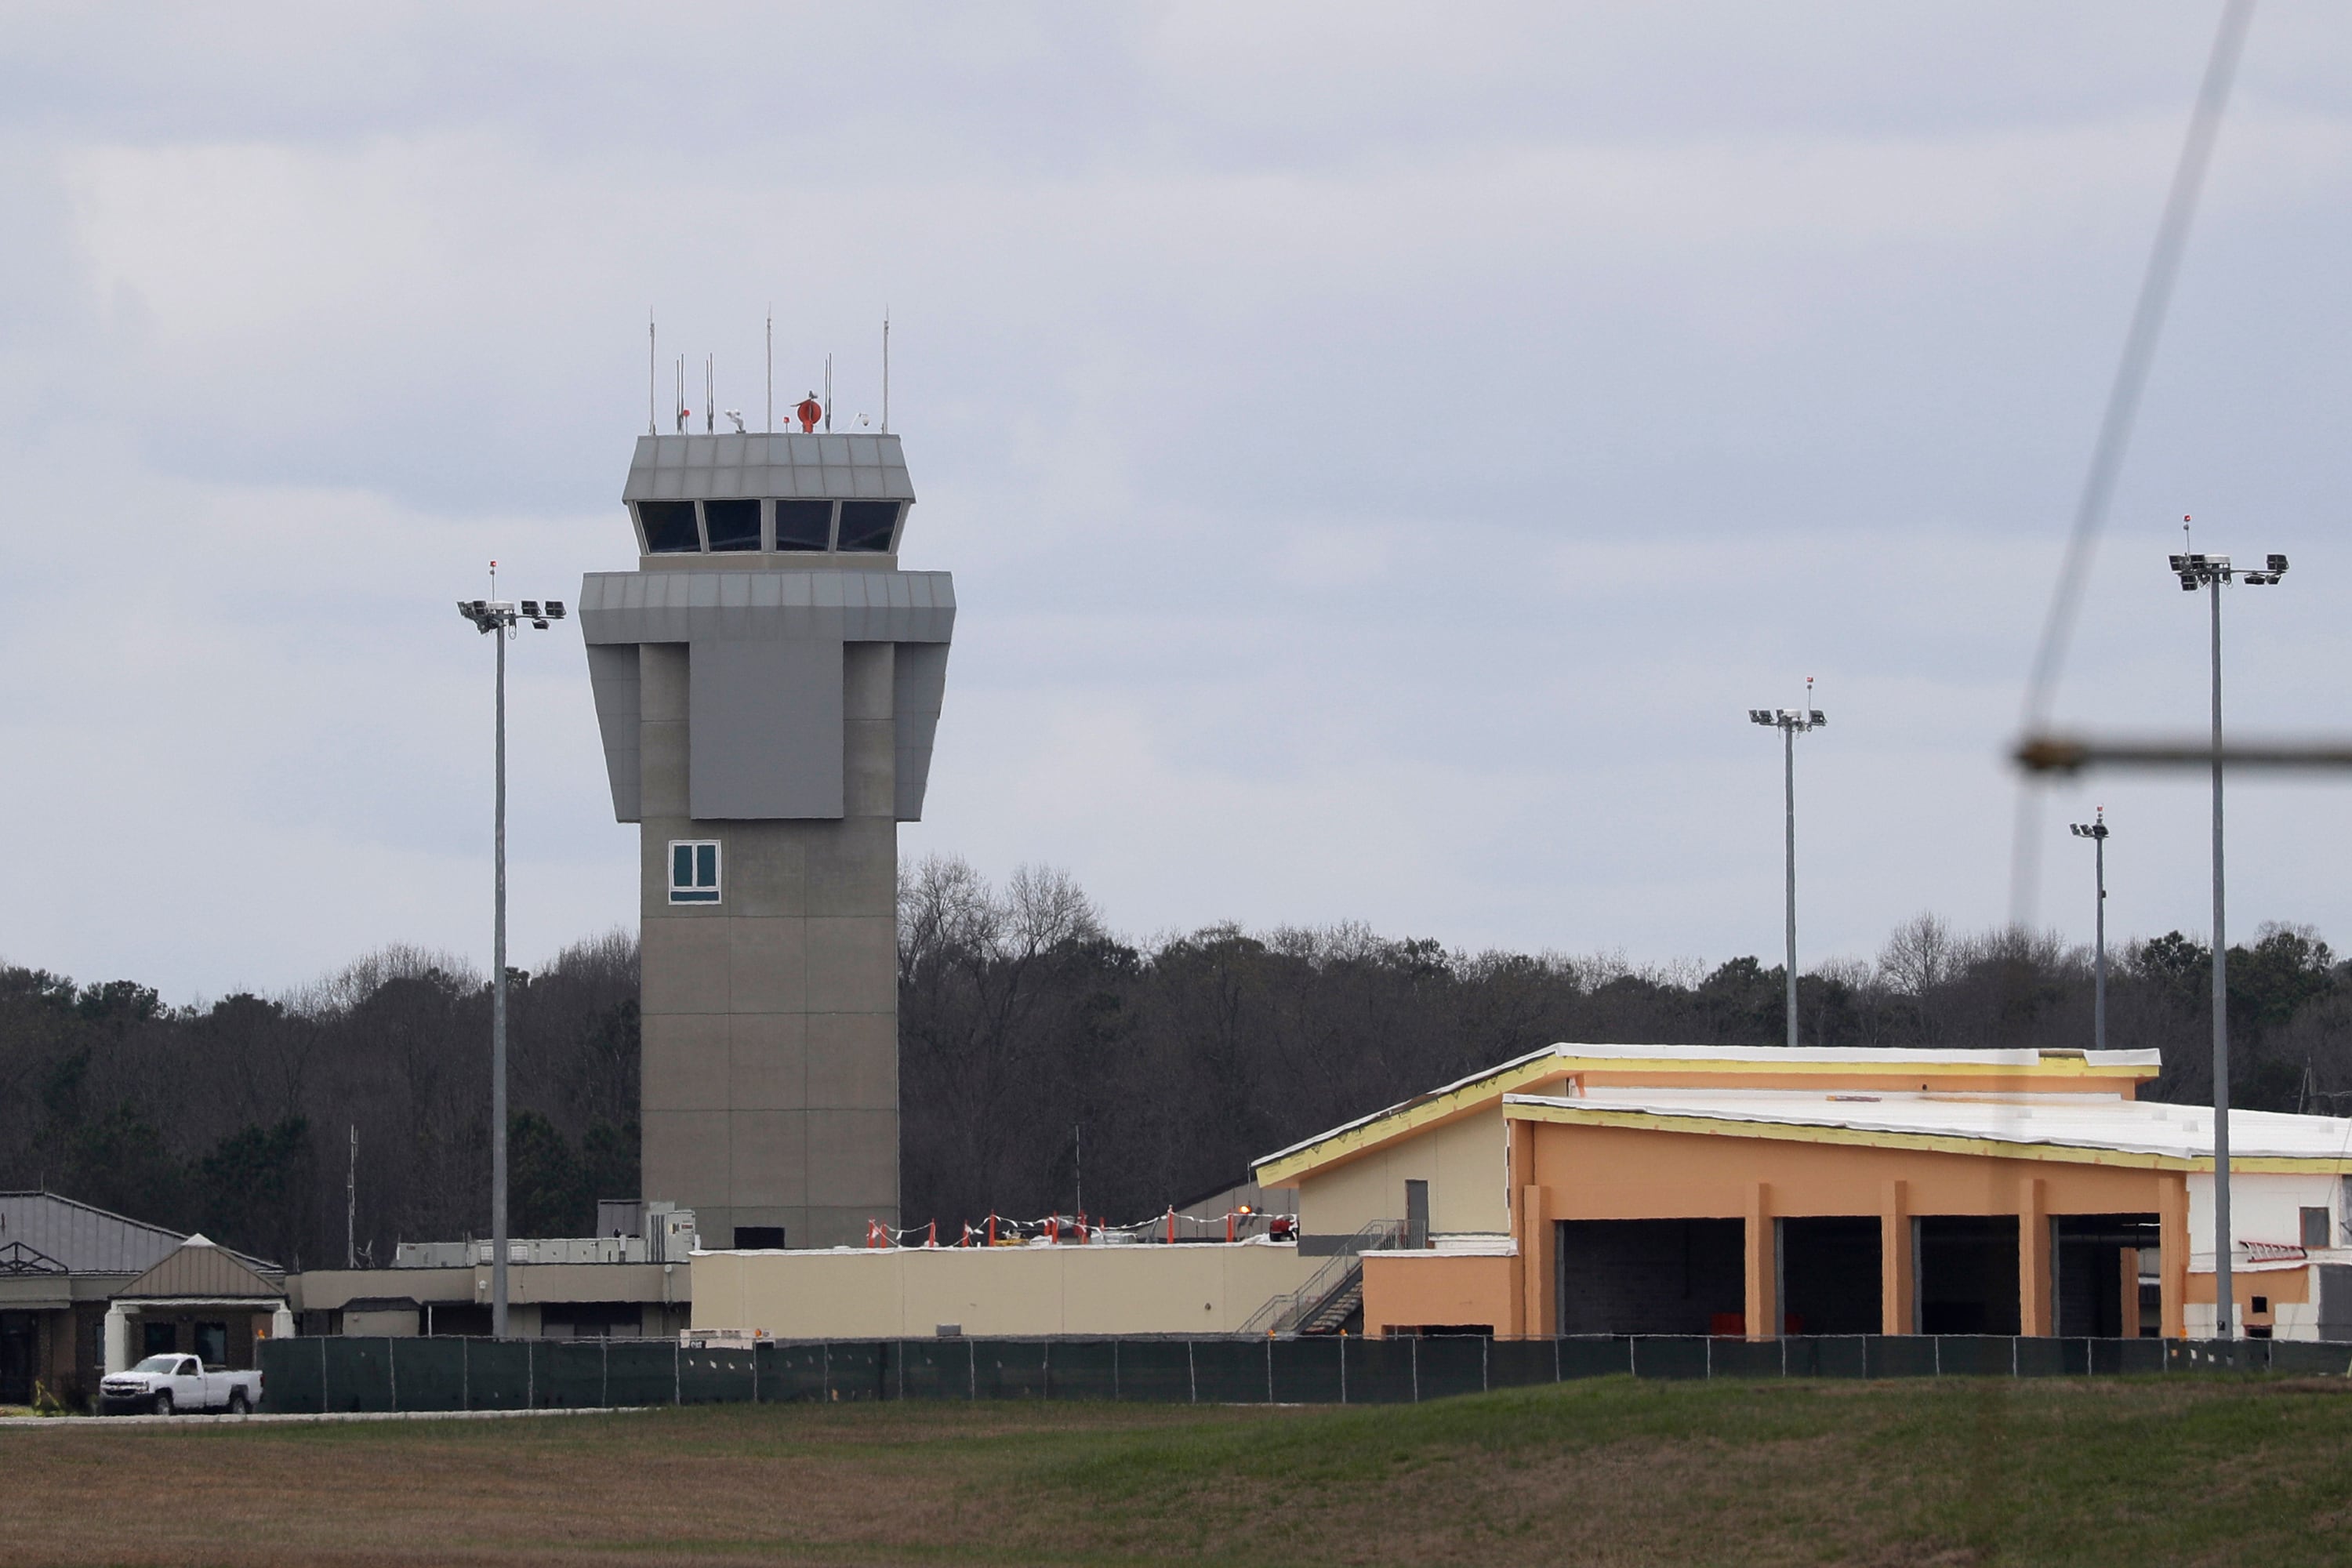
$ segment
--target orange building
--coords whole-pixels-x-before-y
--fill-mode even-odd
[[[1509,1333],[1979,1333],[2117,1337],[2210,1333],[2213,1317],[2211,1110],[2138,1100],[2136,1089],[2160,1070],[2156,1051],[1904,1050],[1558,1045],[1337,1129],[1255,1163],[1262,1186],[1297,1188],[1302,1253],[1361,1251],[1362,1331],[1378,1335],[1447,1329]],[[2261,1337],[2352,1339],[2352,1248],[2346,1248],[2346,1173],[2352,1173],[2352,1120],[2241,1111],[2231,1114],[2234,1291],[2246,1333]]]

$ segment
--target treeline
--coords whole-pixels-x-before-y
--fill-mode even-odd
[[[1360,926],[1255,932],[1222,925],[1139,946],[1112,934],[1079,888],[1055,871],[1024,871],[994,889],[960,860],[933,858],[910,868],[901,892],[901,1083],[905,1213],[950,1226],[995,1212],[1024,1217],[1077,1209],[1129,1220],[1241,1176],[1251,1160],[1359,1116],[1554,1042],[1779,1045],[1785,1041],[1785,968],[1746,956],[1717,965],[1634,966],[1621,957],[1449,952],[1434,942],[1385,939]],[[2003,931],[1966,935],[1925,914],[1897,930],[1874,962],[1832,962],[1798,980],[1802,1043],[1835,1047],[2088,1047],[2093,1034],[2093,955],[2051,936]],[[2252,1110],[2352,1109],[2352,974],[2309,928],[2271,925],[2230,953],[2233,1103]],[[2163,1051],[2155,1098],[2210,1099],[2210,949],[2176,931],[2110,952],[2108,1045]]]
[[[1242,1175],[1253,1157],[1553,1041],[1778,1045],[1783,1038],[1783,970],[1748,957],[1717,965],[1635,966],[1621,957],[1450,952],[1433,941],[1385,939],[1360,926],[1251,932],[1223,925],[1141,944],[1118,937],[1066,875],[1030,869],[994,888],[961,860],[931,858],[903,876],[899,950],[904,1215],[911,1222],[1078,1212],[1131,1220]],[[450,958],[394,948],[300,993],[173,1010],[133,982],[85,985],[38,970],[0,968],[0,1187],[37,1185],[287,1262],[336,1266],[345,1256],[348,1139],[358,1129],[355,1247],[383,1263],[396,1239],[455,1239],[488,1230],[489,986]],[[587,1235],[598,1198],[637,1194],[637,943],[619,931],[565,950],[541,972],[511,976],[511,1227],[516,1235]],[[1834,962],[1800,977],[1801,1027],[1807,1045],[2085,1047],[2093,1032],[2091,955],[2045,934],[1958,932],[1925,915],[1895,931],[1875,960]],[[2352,973],[2309,928],[2269,925],[2231,954],[2234,1102],[2254,1110],[2352,1110]],[[2109,1044],[2163,1051],[2159,1099],[2210,1098],[2210,951],[2177,931],[2111,953]]]
[[[234,994],[203,1008],[164,1008],[152,989],[128,981],[82,986],[41,970],[0,968],[0,1187],[39,1187],[289,1264],[341,1266],[349,1238],[362,1258],[388,1264],[395,1239],[451,1239],[488,1233],[490,989],[486,978],[447,956],[394,947],[289,997]],[[509,971],[510,1216],[517,1234],[589,1235],[597,1197],[635,1193],[637,1174],[638,957],[635,937],[617,932],[566,949],[541,973]],[[355,1213],[346,1216],[356,1132]]]

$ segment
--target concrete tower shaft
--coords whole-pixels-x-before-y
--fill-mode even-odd
[[[897,823],[920,817],[955,612],[949,574],[899,571],[897,551],[914,497],[897,436],[797,434],[641,437],[624,495],[639,539],[637,571],[587,574],[578,600],[617,820],[641,824],[643,1197],[694,1208],[700,1233],[716,1245],[828,1246],[863,1241],[868,1219],[898,1221]]]

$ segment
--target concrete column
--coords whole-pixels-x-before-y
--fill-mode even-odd
[[[285,1304],[281,1303],[272,1312],[269,1334],[272,1338],[290,1339],[297,1336],[296,1321],[292,1312]]]
[[[1777,1337],[1780,1328],[1769,1184],[1759,1182],[1749,1184],[1745,1227],[1745,1320],[1747,1338],[1753,1340]]]
[[[2021,1180],[2018,1207],[2019,1246],[2020,1332],[2025,1335],[2048,1336],[2053,1331],[2052,1308],[2051,1228],[2047,1209],[2047,1188],[2045,1180],[2036,1177]]]
[[[2120,1338],[2135,1338],[2139,1336],[2139,1309],[2138,1289],[2139,1249],[2126,1247],[2119,1250],[2119,1268],[2121,1275],[2121,1300]]]
[[[2166,1173],[2159,1178],[2160,1304],[2161,1333],[2168,1338],[2186,1338],[2186,1302],[2189,1247],[2186,1173]]]
[[[1519,1250],[1522,1281],[1518,1332],[1532,1335],[1549,1335],[1556,1332],[1556,1310],[1552,1300],[1556,1269],[1552,1227],[1545,1188],[1531,1184],[1521,1187]]]
[[[129,1354],[129,1313],[121,1303],[110,1303],[104,1323],[104,1359],[103,1374],[110,1374],[126,1371],[131,1363]]]
[[[1881,1216],[1882,1289],[1882,1333],[1905,1334],[1912,1332],[1914,1317],[1914,1272],[1907,1183],[1898,1179],[1883,1183]]]

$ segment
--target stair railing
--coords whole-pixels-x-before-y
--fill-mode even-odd
[[[1292,1333],[1333,1297],[1348,1288],[1361,1268],[1360,1255],[1367,1251],[1393,1249],[1399,1246],[1404,1227],[1402,1220],[1383,1219],[1369,1222],[1342,1242],[1341,1248],[1297,1289],[1270,1297],[1237,1331],[1255,1335]]]

